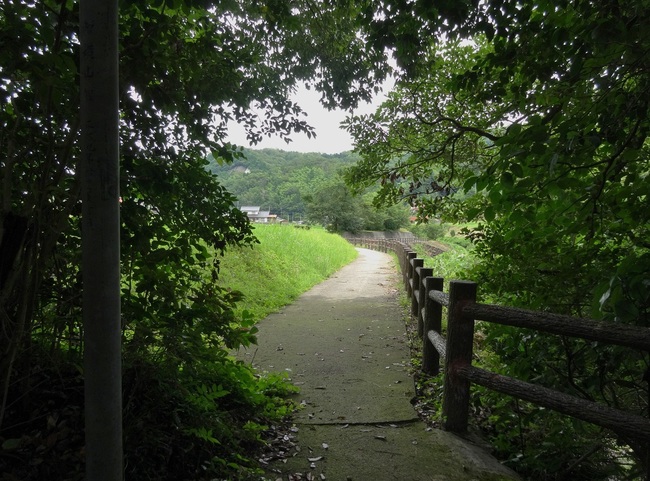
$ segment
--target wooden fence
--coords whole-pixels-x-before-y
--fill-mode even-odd
[[[445,246],[441,244],[417,238],[412,236],[408,237],[380,238],[367,238],[346,236],[346,239],[352,244],[383,252],[396,251],[397,246],[402,246],[406,247],[415,245],[419,245],[421,249],[425,251],[428,255],[432,257],[441,253],[447,250]]]
[[[643,351],[650,351],[650,329],[501,306],[476,303],[477,284],[469,281],[450,281],[449,293],[443,292],[443,279],[434,276],[431,268],[424,267],[424,261],[406,244],[389,240],[371,239],[358,240],[354,243],[385,252],[392,250],[398,257],[412,317],[417,320],[418,334],[423,339],[422,370],[432,376],[439,373],[441,361],[445,361],[443,407],[444,429],[461,434],[467,431],[471,382],[498,392],[512,396],[612,430],[621,436],[639,441],[647,447],[650,440],[650,422],[647,418],[530,383],[484,370],[472,365],[474,325],[477,320],[540,331],[557,335],[574,337],[627,347]],[[442,307],[447,307],[447,337],[442,336]]]

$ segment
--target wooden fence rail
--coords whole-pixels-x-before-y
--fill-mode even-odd
[[[445,367],[444,374],[443,416],[445,429],[457,433],[467,432],[468,424],[470,388],[472,383],[518,398],[609,429],[621,436],[639,441],[647,446],[650,441],[650,419],[527,382],[484,370],[472,365],[472,354],[475,320],[495,323],[622,346],[650,352],[650,329],[604,322],[536,311],[476,303],[477,284],[467,281],[450,281],[449,293],[443,293],[443,278],[434,277],[431,269],[425,267],[415,251],[403,242],[383,239],[356,239],[353,243],[385,252],[393,250],[398,258],[406,292],[411,302],[410,311],[418,326],[418,333],[423,340],[422,369],[426,374],[435,375],[439,373],[442,358]],[[447,307],[447,337],[442,336],[442,307]]]

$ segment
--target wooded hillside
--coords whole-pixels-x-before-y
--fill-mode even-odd
[[[221,165],[211,156],[209,169],[218,176],[219,180],[227,190],[236,196],[240,205],[257,205],[269,209],[274,213],[291,220],[295,217],[300,220],[306,212],[303,196],[314,191],[336,177],[341,169],[351,166],[358,160],[358,156],[350,151],[338,154],[302,153],[273,149],[245,149],[243,158],[228,164]]]

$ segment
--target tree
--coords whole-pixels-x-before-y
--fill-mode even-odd
[[[362,196],[362,220],[363,224],[362,228],[365,230],[382,231],[395,231],[410,225],[410,210],[408,206],[403,203],[391,205],[384,205],[380,202],[376,192],[370,191]]]
[[[318,223],[322,225],[332,232],[341,232],[345,231],[356,232],[360,230],[363,226],[362,216],[361,199],[353,195],[340,177],[336,177],[335,179],[323,184],[311,194],[304,196],[306,202],[307,216],[310,222]]]
[[[426,47],[422,40],[416,44],[430,50],[407,58],[413,74],[400,83],[397,91],[376,114],[348,123],[364,159],[349,175],[353,183],[383,181],[386,195],[411,197],[425,208],[454,201],[454,196],[429,194],[447,193],[447,188],[470,190],[474,188],[484,194],[466,202],[479,204],[465,212],[465,218],[475,218],[480,212],[488,222],[506,217],[513,231],[550,219],[569,236],[581,231],[590,239],[614,234],[620,241],[643,248],[648,219],[636,213],[645,212],[640,180],[647,176],[646,121],[647,104],[642,93],[649,72],[641,54],[646,40],[640,32],[648,20],[640,4],[624,2],[597,10],[588,2],[545,3],[492,2],[472,10],[458,6],[453,12],[416,15],[418,28],[404,24],[418,34],[423,28],[438,29],[457,38],[472,38],[462,45],[455,41]],[[382,25],[401,21],[401,13],[376,22]]]
[[[361,230],[393,231],[408,225],[410,212],[407,206],[403,205],[384,206],[378,201],[375,192],[368,192],[363,195],[354,192],[345,184],[344,180],[339,174],[332,179],[322,181],[303,195],[308,221],[322,225],[332,232],[341,232],[346,231],[355,233]]]
[[[479,220],[481,225],[472,233],[481,262],[473,274],[486,292],[506,303],[649,326],[650,299],[647,290],[650,255],[647,239],[649,222],[647,182],[650,171],[648,134],[650,127],[647,91],[650,81],[648,29],[650,19],[648,2],[617,1],[598,4],[586,1],[520,2],[505,0],[485,2],[411,2],[405,11],[391,1],[380,2],[383,14],[364,18],[374,43],[394,46],[405,71],[391,97],[374,115],[352,119],[347,123],[363,161],[347,175],[352,183],[363,186],[378,181],[385,199],[408,199],[420,208],[421,217],[441,214],[453,220]],[[646,354],[594,348],[583,343],[535,338],[494,328],[490,334],[505,364],[522,373],[562,386],[579,395],[644,413],[648,389],[641,379],[650,362]],[[569,458],[578,452],[564,449],[578,435],[572,429],[562,438],[557,430],[546,439],[558,448],[545,450],[553,456],[559,452]],[[645,447],[634,440],[617,438],[634,449],[640,465],[646,464]],[[591,467],[610,461],[605,450],[600,450]],[[528,353],[523,362],[521,347]],[[408,38],[416,39],[408,49]]]
[[[498,129],[502,114],[493,103],[485,105],[465,93],[450,91],[448,83],[449,77],[463,73],[470,66],[477,49],[488,47],[475,43],[463,46],[453,43],[440,52],[429,52],[428,62],[420,65],[427,72],[414,80],[401,82],[375,113],[348,119],[345,124],[355,140],[355,149],[362,158],[345,172],[346,180],[358,190],[379,184],[377,203],[407,202],[420,207],[420,216],[425,218],[461,198],[458,192],[463,179],[474,177],[489,164],[493,155],[490,143],[497,137],[489,131],[494,127]]]

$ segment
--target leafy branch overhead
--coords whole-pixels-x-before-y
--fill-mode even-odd
[[[526,245],[532,228],[536,242],[556,243],[557,238],[578,236],[590,245],[608,238],[607,244],[648,249],[648,203],[645,186],[649,170],[647,137],[650,127],[647,91],[650,80],[650,66],[646,57],[650,47],[645,31],[650,20],[645,2],[622,2],[597,8],[589,2],[517,2],[501,1],[484,3],[459,15],[440,11],[438,17],[423,15],[415,25],[405,21],[401,26],[415,34],[425,28],[446,35],[446,40],[433,40],[421,45],[418,56],[407,57],[411,69],[397,82],[397,88],[375,114],[348,119],[346,124],[363,159],[347,172],[349,181],[359,186],[379,181],[386,199],[395,200],[405,198],[421,208],[422,217],[446,213],[465,220],[479,219],[488,222],[486,234],[504,236],[503,242]],[[381,21],[385,23],[402,21],[398,14]]]
[[[474,242],[478,263],[469,275],[478,280],[485,295],[509,304],[650,327],[650,211],[648,188],[650,169],[650,100],[648,93],[650,86],[650,4],[647,0],[606,2],[537,0],[528,2],[501,0],[484,2],[411,2],[405,13],[392,1],[381,2],[383,14],[374,18],[370,29],[376,42],[393,47],[403,72],[387,101],[372,115],[347,118],[346,127],[353,136],[361,161],[347,171],[347,181],[359,188],[378,183],[385,202],[407,200],[418,207],[422,221],[438,216],[457,221],[472,221],[478,226],[466,233]],[[534,376],[587,397],[647,414],[647,353],[627,353],[563,340],[554,342],[490,327],[488,334],[505,370]],[[545,452],[537,451],[540,471],[558,460],[549,455],[572,443],[576,430],[563,428],[564,437],[555,429]],[[633,448],[639,470],[648,469],[643,447],[629,439],[616,440]],[[585,448],[585,458],[610,468],[612,459]],[[530,414],[531,434],[545,421]],[[419,40],[406,47],[410,36]],[[532,477],[542,479],[539,470]]]
[[[142,429],[156,429],[140,409],[128,400],[160,392],[146,386],[166,386],[177,394],[162,397],[160,410],[170,432],[204,432],[183,424],[206,418],[177,419],[171,402],[183,402],[183,393],[206,377],[234,393],[232,397],[218,399],[222,415],[239,403],[252,411],[264,401],[254,395],[257,380],[227,358],[227,349],[255,341],[255,327],[235,315],[234,307],[242,294],[219,287],[220,255],[229,247],[256,243],[247,217],[235,208],[235,199],[206,168],[210,152],[228,162],[242,155],[241,149],[228,143],[226,127],[229,120],[242,124],[253,144],[270,133],[289,140],[293,133],[315,134],[300,107],[290,97],[301,80],[321,93],[324,104],[351,107],[371,94],[389,69],[381,52],[363,49],[364,43],[349,26],[355,21],[355,6],[284,2],[167,0],[137,1],[120,2],[120,207],[122,234],[122,330],[125,365],[126,443],[127,453],[148,452]],[[53,358],[57,374],[79,364],[83,349],[81,321],[79,131],[79,60],[81,47],[79,40],[79,2],[73,0],[3,1],[0,11],[0,128],[2,214],[0,236],[0,426],[3,438],[21,439],[22,429],[32,430],[31,407],[40,402],[39,392],[21,389],[49,376]],[[197,451],[224,462],[223,472],[238,466],[240,447],[229,427],[220,426],[223,451]],[[141,463],[127,461],[128,477],[161,477],[137,472]],[[32,468],[37,479],[57,477],[44,465]],[[204,463],[179,461],[188,470]],[[140,415],[146,426],[133,422]],[[159,470],[168,465],[157,461]],[[71,472],[58,477],[75,477]]]

